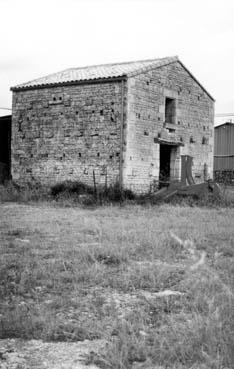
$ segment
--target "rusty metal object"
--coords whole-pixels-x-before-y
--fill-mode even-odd
[[[173,183],[173,182],[167,187],[165,187],[161,189],[154,194],[154,198],[162,200],[166,200],[174,196],[175,195],[188,196],[192,196],[200,198],[201,197],[205,194],[209,193],[209,192],[216,196],[220,194],[221,190],[218,184],[212,181],[208,181],[202,183],[189,185],[185,185],[184,186],[182,182],[177,182]]]

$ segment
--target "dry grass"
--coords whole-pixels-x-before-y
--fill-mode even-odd
[[[50,188],[48,187],[42,186],[39,184],[25,184],[24,186],[20,186],[14,182],[12,181],[7,181],[4,185],[0,183],[0,204],[3,202],[19,202],[26,203],[30,201],[45,201],[50,199]]]
[[[0,337],[41,338],[45,340],[73,341],[98,338],[106,338],[108,345],[102,355],[92,355],[86,360],[97,363],[101,368],[157,368],[210,368],[215,369],[232,368],[234,364],[234,332],[233,285],[234,229],[233,224],[234,210],[230,208],[207,209],[165,205],[156,207],[130,206],[121,207],[112,206],[95,209],[67,208],[45,204],[30,205],[3,203],[0,210]],[[162,297],[156,293],[166,290],[168,295]],[[180,294],[171,293],[177,290]]]
[[[115,204],[127,205],[127,204],[148,206],[169,203],[173,205],[196,207],[218,207],[222,208],[227,207],[234,207],[234,192],[233,187],[225,185],[219,185],[218,191],[209,191],[205,190],[203,194],[186,196],[176,194],[164,200],[154,193],[148,193],[140,195],[136,195],[130,189],[121,189],[117,183],[108,187],[100,187],[94,188],[78,181],[66,181],[56,184],[51,187],[42,185],[38,183],[28,183],[20,186],[16,183],[12,181],[8,181],[4,185],[0,185],[0,203],[5,202],[16,202],[20,203],[39,202],[52,202],[64,207],[72,207],[76,206],[91,207],[105,206]]]

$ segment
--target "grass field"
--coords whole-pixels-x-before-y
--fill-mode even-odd
[[[160,206],[112,206],[89,209],[60,207],[48,204],[27,204],[3,203],[0,208],[0,337],[40,338],[49,341],[75,341],[89,339],[104,338],[107,342],[105,351],[87,356],[87,362],[93,362],[102,368],[179,368],[228,369],[234,366],[234,208],[221,208],[213,209],[164,205]]]

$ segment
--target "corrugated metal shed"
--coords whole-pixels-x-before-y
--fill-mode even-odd
[[[232,123],[228,122],[216,127],[215,126],[214,141],[214,171],[234,171],[234,124]]]

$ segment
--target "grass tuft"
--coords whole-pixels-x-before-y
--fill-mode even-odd
[[[107,369],[140,368],[209,369],[232,368],[234,363],[234,318],[233,217],[233,208],[180,207],[168,205],[149,207],[127,205],[123,207],[109,206],[92,209],[55,207],[46,205],[3,204],[0,215],[0,338],[18,337],[28,339],[41,339],[49,341],[75,341],[100,338],[106,340],[107,346],[103,351],[89,356],[86,361]]]

